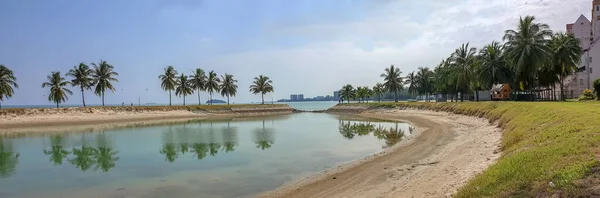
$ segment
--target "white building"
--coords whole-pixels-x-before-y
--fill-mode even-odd
[[[583,14],[574,23],[565,25],[567,33],[572,33],[580,42],[583,49],[583,53],[580,65],[574,75],[572,75],[565,80],[565,95],[569,98],[576,98],[586,89],[593,89],[592,82],[600,77],[600,9],[600,0],[593,0],[592,5],[592,20],[587,19]]]

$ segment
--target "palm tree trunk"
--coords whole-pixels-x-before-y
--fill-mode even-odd
[[[397,91],[396,89],[394,92],[395,103],[396,102],[398,102]]]
[[[200,93],[200,89],[197,89],[198,101],[198,105],[201,105]]]
[[[103,90],[101,94],[102,96],[102,106],[105,106],[104,99],[104,92]]]
[[[260,103],[264,105],[264,93],[261,94],[261,99],[262,103]]]
[[[2,106],[1,105],[1,101],[0,104],[0,110]]]
[[[561,74],[560,79],[560,87],[561,97],[561,101],[565,101],[564,88],[564,78]]]
[[[229,95],[227,95],[227,104],[230,105]]]
[[[59,102],[56,102],[56,108],[59,108]]]
[[[83,86],[81,87],[82,97],[83,107],[86,107],[84,95],[84,90]]]
[[[172,98],[171,94],[171,90],[169,90],[169,106],[173,105],[172,104],[171,101],[172,99],[171,96]]]
[[[209,92],[209,100],[211,106],[213,104],[212,99],[212,92]]]
[[[185,106],[185,95],[183,95],[183,106]]]

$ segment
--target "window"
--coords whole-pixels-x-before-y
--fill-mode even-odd
[[[580,86],[583,86],[583,79],[580,79],[580,84],[579,82]]]
[[[593,57],[590,57],[589,60],[590,63],[594,62],[592,61],[593,59]]]
[[[600,6],[596,6],[596,11],[600,11]]]

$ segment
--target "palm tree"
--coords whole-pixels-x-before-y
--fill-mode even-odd
[[[176,78],[177,72],[172,65],[167,67],[168,68],[164,68],[164,74],[159,75],[158,77],[161,81],[161,88],[166,91],[169,91],[169,106],[173,105],[172,104],[172,96],[171,91],[176,89],[175,88],[176,84],[177,86]]]
[[[414,70],[413,72],[410,72],[405,78],[405,82],[404,80],[405,85],[408,85],[408,93],[412,96],[416,96],[416,94],[418,93],[417,86],[418,84]]]
[[[95,94],[102,97],[102,106],[106,105],[104,101],[106,91],[109,90],[114,92],[116,90],[110,81],[119,82],[116,76],[120,75],[114,71],[114,67],[105,61],[101,60],[98,64],[94,63],[90,63],[94,66],[92,77],[96,83]]]
[[[354,93],[355,91],[352,85],[348,84],[344,86],[343,86],[341,90],[340,91],[340,97],[346,99],[347,103],[350,103],[350,99],[354,97]]]
[[[426,67],[419,67],[416,76],[414,77],[417,85],[415,86],[418,94],[424,94],[426,97],[426,101],[429,101],[429,94],[433,92],[433,72]]]
[[[221,95],[227,97],[227,102],[228,106],[230,104],[229,100],[230,96],[234,96],[236,95],[238,86],[236,84],[237,82],[238,81],[233,79],[233,75],[227,74],[221,76],[222,79],[220,87],[219,85]]]
[[[359,99],[358,100],[358,102],[361,103],[362,99],[363,99],[365,94],[366,94],[364,88],[359,86],[357,86],[356,91],[354,93],[353,98]]]
[[[196,89],[198,97],[198,105],[201,105],[200,92],[206,90],[207,77],[203,69],[197,68],[190,77],[190,81],[191,85],[194,89]]]
[[[398,102],[398,97],[397,95],[398,91],[402,91],[403,89],[403,80],[400,76],[402,72],[401,72],[399,68],[397,68],[393,65],[389,66],[391,67],[385,69],[385,72],[380,75],[380,76],[384,78],[384,86],[386,90],[386,91],[395,93],[394,94],[395,103],[396,102]]]
[[[212,105],[213,104],[212,99],[212,94],[217,91],[219,91],[219,84],[220,80],[217,75],[214,71],[210,71],[208,77],[207,75],[206,89],[209,93],[209,97],[210,105]]]
[[[252,92],[254,94],[261,94],[261,99],[262,103],[260,104],[264,104],[264,96],[266,93],[273,92],[274,90],[272,85],[272,81],[266,76],[261,75],[258,77],[253,78],[255,79],[252,85],[250,85],[250,92]]]
[[[476,48],[472,47],[469,47],[469,43],[465,43],[467,44],[463,44],[452,53],[450,60],[450,64],[453,76],[456,80],[456,90],[460,91],[461,97],[461,101],[464,101],[465,93],[469,92],[469,86],[471,82],[472,76],[472,69],[475,63],[475,58]]]
[[[53,102],[56,103],[56,107],[59,108],[59,104],[68,100],[67,94],[72,95],[71,91],[64,86],[66,86],[70,84],[70,82],[66,81],[65,82],[65,78],[61,77],[60,72],[52,72],[51,75],[47,75],[48,82],[44,82],[41,88],[50,87],[50,92],[48,96],[48,100]]]
[[[515,73],[515,79],[519,85],[520,90],[524,90],[532,88],[534,85],[538,70],[549,58],[551,54],[547,44],[552,34],[552,32],[547,24],[537,23],[534,22],[535,18],[534,16],[526,16],[525,18],[521,17],[516,30],[506,30],[503,39],[505,42],[505,55],[508,64],[513,66],[513,70]]]
[[[184,74],[180,74],[182,75],[177,79],[177,86],[175,90],[175,94],[179,96],[183,96],[183,104],[185,107],[185,98],[187,95],[191,95],[193,92],[193,91],[191,83]]]
[[[506,83],[511,82],[513,77],[513,73],[507,64],[504,55],[503,46],[498,42],[494,41],[490,44],[485,46],[480,50],[478,58],[480,62],[481,69],[480,76],[486,76],[486,78],[482,78],[483,86],[487,89],[491,88],[495,84]]]
[[[549,44],[550,49],[552,54],[551,65],[551,69],[554,75],[559,77],[560,84],[561,100],[565,101],[564,86],[564,80],[567,76],[572,74],[576,69],[581,60],[582,50],[579,41],[571,34],[558,33],[553,35],[552,39]]]
[[[91,90],[91,89],[94,84],[94,79],[91,77],[92,71],[86,64],[82,63],[81,62],[78,66],[74,66],[66,75],[72,77],[71,84],[73,86],[80,86],[81,93],[82,97],[83,106],[86,107],[84,93],[85,90]]]
[[[1,64],[0,65],[0,109],[1,107],[1,102],[5,99],[7,99],[13,96],[14,92],[13,88],[18,88],[18,84],[16,82],[17,78],[14,76],[13,71],[9,69],[5,66]]]
[[[383,84],[379,83],[376,83],[376,84],[373,88],[372,90],[374,95],[377,96],[378,100],[378,102],[381,102],[381,97],[385,91],[384,92],[384,88]]]

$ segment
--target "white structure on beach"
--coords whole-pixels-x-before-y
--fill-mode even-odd
[[[576,98],[586,89],[593,89],[592,82],[600,77],[600,4],[600,0],[592,0],[592,19],[591,21],[582,14],[574,23],[565,25],[567,33],[572,33],[580,42],[583,49],[583,54],[581,58],[581,62],[575,73],[566,79],[565,84],[565,95],[569,98]]]

